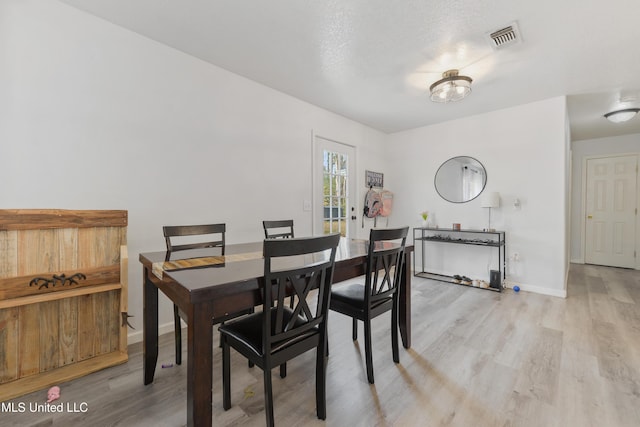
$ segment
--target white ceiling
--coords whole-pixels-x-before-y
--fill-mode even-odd
[[[603,114],[617,107],[640,106],[640,52],[637,44],[640,37],[640,1],[631,0],[388,0],[60,0],[68,4],[179,50],[293,96],[388,133],[409,129],[567,94],[573,141],[640,132],[640,116],[624,124],[613,125],[603,118]],[[437,104],[429,101],[428,88],[446,70],[452,67],[473,78],[472,95],[457,103]],[[523,42],[498,51],[492,50],[486,34],[514,23],[518,24]],[[638,99],[620,104],[621,97]]]

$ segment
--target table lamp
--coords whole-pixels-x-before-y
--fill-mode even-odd
[[[491,223],[491,208],[496,208],[500,206],[500,197],[498,192],[489,192],[485,193],[481,200],[481,207],[489,209],[489,215],[488,228],[484,231],[495,231],[491,226],[490,221]]]

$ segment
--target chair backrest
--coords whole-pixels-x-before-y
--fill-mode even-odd
[[[392,297],[397,290],[402,272],[404,253],[408,231],[408,226],[403,228],[383,229],[372,229],[370,233],[369,246],[366,272],[365,279],[365,305],[373,305],[378,301]]]
[[[263,313],[273,313],[264,318],[263,331],[264,355],[272,352],[279,343],[292,338],[314,333],[311,329],[318,326],[324,335],[324,322],[328,313],[330,289],[332,281],[337,248],[340,238],[339,233],[318,237],[279,239],[264,239],[264,270],[265,284],[272,284],[264,287]],[[310,307],[307,299],[309,291],[318,288],[315,310]],[[287,290],[292,291],[297,302],[290,308],[285,302]],[[285,311],[293,311],[293,316],[285,315]]]
[[[225,248],[225,242],[226,224],[221,223],[219,224],[193,225],[171,226],[164,226],[163,231],[168,252],[191,249],[218,247]],[[190,242],[186,243],[176,244],[176,239],[185,237]],[[196,241],[192,241],[191,237],[196,237]]]
[[[273,238],[294,238],[293,220],[277,220],[273,221],[263,221],[263,226],[266,239]]]

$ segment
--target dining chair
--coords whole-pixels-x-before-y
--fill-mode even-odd
[[[287,370],[281,370],[287,361],[312,349],[316,348],[316,412],[319,419],[326,419],[326,378],[327,314],[337,246],[340,238],[339,233],[317,237],[278,239],[266,239],[263,244],[264,260],[264,283],[270,284],[263,289],[264,297],[262,311],[220,325],[223,359],[223,409],[228,410],[231,406],[230,363],[230,347],[234,349],[263,370],[266,420],[268,426],[274,426],[273,401],[271,371],[276,366],[281,366],[280,375],[284,379]],[[291,284],[298,303],[292,308],[285,304],[285,297]],[[315,304],[308,301],[309,291],[318,288]]]
[[[404,251],[409,227],[389,229],[372,229],[370,233],[366,268],[364,279],[364,284],[357,283],[332,288],[330,300],[330,309],[348,316],[352,318],[352,339],[357,341],[357,320],[363,321],[364,325],[366,369],[369,383],[374,384],[371,335],[371,320],[385,312],[392,310],[391,323],[392,353],[394,362],[399,364],[398,329],[398,289],[403,269]]]
[[[263,226],[266,239],[275,238],[294,238],[293,220],[267,220],[263,222]],[[293,307],[295,303],[293,294],[290,298],[290,307]]]
[[[217,224],[195,225],[163,226],[163,232],[165,239],[167,251],[167,260],[169,260],[172,253],[179,251],[206,248],[220,248],[221,255],[224,255],[225,245],[226,224],[221,223]],[[176,353],[175,358],[177,366],[181,364],[182,353],[181,324],[180,320],[186,318],[177,305],[174,304],[174,321],[175,349]],[[213,324],[217,324],[244,314],[253,313],[254,309],[249,309],[240,312],[213,319]]]
[[[263,221],[263,226],[266,239],[273,238],[294,238],[293,220],[276,220],[272,221],[266,220],[268,221]]]

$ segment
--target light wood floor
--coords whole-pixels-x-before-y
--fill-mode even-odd
[[[313,351],[289,363],[287,379],[281,380],[274,369],[275,421],[282,426],[559,426],[635,427],[640,425],[640,272],[613,268],[571,265],[567,299],[506,290],[503,294],[413,278],[413,347],[408,351],[401,348],[399,365],[392,363],[388,314],[374,321],[374,342],[375,386],[368,385],[363,364],[363,343],[351,341],[350,319],[332,312],[330,316],[330,356],[328,366],[328,415],[325,423],[316,419],[314,397],[314,356]],[[62,385],[61,402],[79,405],[86,401],[87,413],[1,413],[1,426],[182,426],[186,420],[185,364],[165,369],[158,367],[154,384],[143,387],[141,344],[130,345],[130,362]],[[225,412],[222,408],[220,374],[221,350],[214,350],[214,425],[264,426],[262,377],[259,368],[249,369],[238,353],[232,353],[232,408]],[[161,337],[159,364],[173,362],[172,334]],[[13,400],[27,404],[45,402],[45,390]]]

